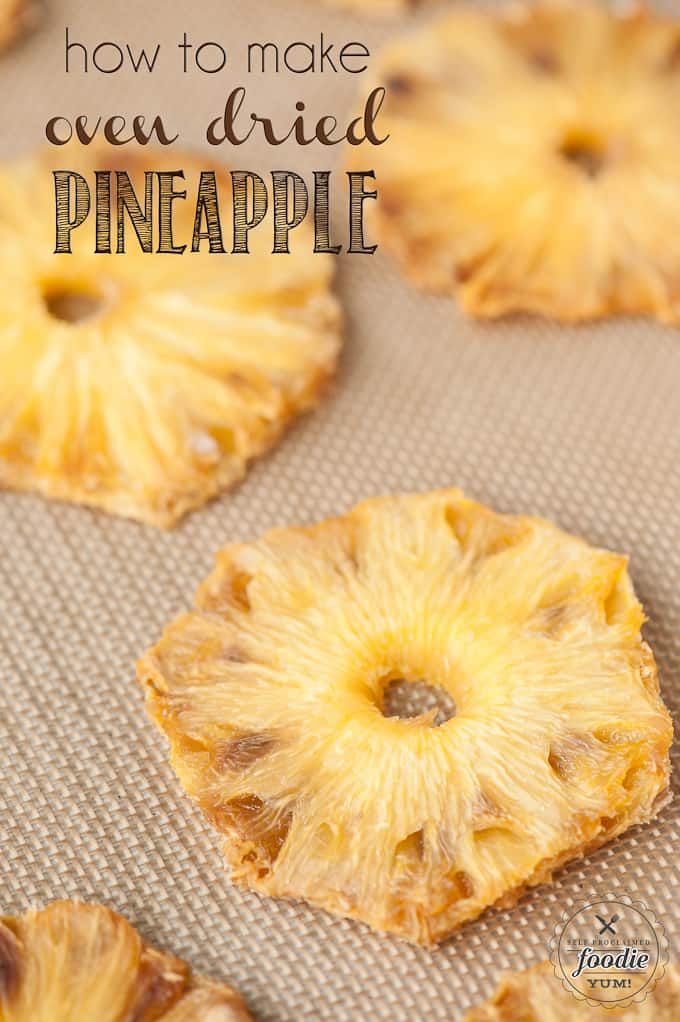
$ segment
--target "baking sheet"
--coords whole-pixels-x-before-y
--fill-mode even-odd
[[[315,521],[374,493],[457,485],[498,509],[545,515],[596,544],[631,553],[631,572],[649,617],[645,632],[659,662],[664,698],[676,716],[680,702],[680,332],[641,321],[621,320],[575,329],[524,318],[483,326],[462,319],[452,301],[417,294],[381,252],[339,259],[338,288],[347,315],[347,342],[338,378],[318,412],[299,422],[275,452],[254,467],[245,483],[168,534],[91,511],[0,493],[0,911],[15,912],[60,896],[101,900],[129,917],[149,940],[189,959],[196,968],[240,987],[258,1021],[457,1020],[468,1005],[489,994],[502,968],[517,968],[547,957],[549,937],[563,911],[596,893],[624,893],[643,900],[663,921],[672,946],[680,929],[678,849],[680,801],[665,810],[659,820],[560,872],[555,883],[532,891],[512,911],[490,911],[435,952],[422,950],[300,904],[269,901],[229,886],[216,835],[182,793],[167,761],[165,742],[145,716],[132,665],[170,617],[190,605],[195,586],[211,567],[214,553],[225,542],[251,538],[271,526]],[[240,54],[247,41],[305,39],[364,40],[372,47],[404,24],[368,24],[322,8],[313,0],[254,0],[93,3],[54,1],[39,32],[0,62],[1,146],[4,157],[39,145],[47,118],[56,113],[164,113],[190,147],[199,148],[203,125],[223,107],[227,91],[244,80],[237,68],[213,77],[174,73],[65,76],[62,67],[63,28],[90,44],[106,39],[174,46],[185,29],[194,39],[218,39]],[[290,111],[299,97],[320,113],[350,110],[358,83],[351,75],[281,76],[244,82],[261,112]],[[251,145],[238,152],[232,166],[330,170],[340,162],[341,151],[284,147],[274,155]]]

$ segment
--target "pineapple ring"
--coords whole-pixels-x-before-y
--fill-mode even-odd
[[[675,967],[667,967],[663,976],[643,1001],[619,1009],[602,1006],[592,1006],[564,990],[550,962],[544,962],[523,972],[505,974],[491,999],[467,1013],[462,1022],[516,1022],[521,1019],[525,1022],[537,1022],[549,1018],[551,1022],[609,1022],[613,1016],[620,1022],[676,1022],[680,1014],[680,975]]]
[[[242,478],[248,461],[271,446],[291,418],[315,404],[320,390],[335,369],[340,345],[339,306],[330,292],[332,257],[315,254],[303,224],[299,249],[288,255],[271,255],[264,237],[253,236],[250,256],[142,254],[128,222],[125,255],[94,255],[92,216],[80,229],[73,255],[54,255],[54,198],[50,167],[37,162],[0,169],[0,276],[4,283],[0,314],[0,486],[37,491],[50,497],[84,503],[165,527]],[[173,152],[171,164],[144,150],[138,154],[67,151],[59,158],[94,181],[95,168],[126,169],[144,203],[144,170],[184,168],[188,179],[199,181],[196,164]],[[175,220],[180,231],[193,212],[188,202],[176,203]]]
[[[435,943],[494,903],[512,904],[526,887],[547,880],[554,868],[655,815],[668,784],[672,725],[659,695],[655,660],[639,633],[644,614],[633,592],[624,557],[592,548],[540,519],[499,515],[448,489],[434,494],[369,499],[342,518],[307,528],[274,530],[257,543],[227,547],[198,593],[195,609],[176,620],[137,667],[151,716],[170,739],[172,762],[183,786],[227,839],[225,849],[234,880],[269,895],[297,897],[417,942]],[[456,716],[436,728],[433,710],[414,720],[395,719],[382,713],[385,690],[395,678],[441,686],[456,703]]]
[[[680,322],[680,97],[680,23],[666,20],[638,7],[615,10],[612,5],[558,0],[536,4],[514,4],[498,11],[459,7],[417,34],[388,45],[378,66],[377,79],[388,91],[381,113],[381,132],[392,137],[374,153],[379,195],[375,208],[377,236],[417,285],[457,295],[464,311],[482,318],[523,311],[573,322],[615,314],[651,314],[666,322]]]
[[[175,956],[150,949],[126,920],[103,906],[59,900],[40,911],[32,910],[19,917],[0,917],[0,1019],[4,1022],[129,1022],[133,1019],[143,1022],[246,1022],[251,1018],[239,994],[225,984],[218,984],[193,975],[187,965]]]

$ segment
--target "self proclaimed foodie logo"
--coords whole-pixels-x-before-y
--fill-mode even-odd
[[[654,913],[641,902],[628,897],[607,895],[590,901],[565,912],[555,929],[551,944],[551,959],[556,975],[566,990],[580,1000],[585,1000],[589,1005],[619,1008],[644,1000],[663,976],[668,959],[668,943],[664,928]]]

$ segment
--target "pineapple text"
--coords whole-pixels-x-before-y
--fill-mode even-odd
[[[177,239],[176,204],[188,202],[184,171],[144,171],[144,193],[137,195],[127,171],[95,171],[93,184],[75,170],[53,170],[56,214],[55,254],[72,254],[73,248],[72,235],[87,222],[94,208],[95,226],[95,254],[123,254],[132,227],[132,236],[143,252],[176,255],[207,250],[210,254],[249,254],[249,236],[253,230],[271,230],[272,254],[287,254],[290,250],[290,235],[311,215],[314,228],[314,252],[338,255],[343,250],[342,243],[332,242],[330,211],[331,171],[315,171],[311,190],[300,175],[292,171],[272,171],[270,188],[260,174],[249,171],[236,171],[218,176],[214,170],[201,171],[191,202],[193,228],[189,240]],[[370,186],[374,171],[347,172],[348,232],[347,251],[352,254],[373,254],[378,246],[366,244],[364,232],[364,205],[366,200],[376,198],[378,192]],[[220,190],[229,178],[230,244],[225,243],[224,219]]]

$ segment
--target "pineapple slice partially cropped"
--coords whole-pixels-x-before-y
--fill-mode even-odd
[[[436,2],[436,0],[325,0],[326,4],[343,9],[357,15],[365,15],[370,18],[379,17],[401,15],[411,12],[424,5]]]
[[[527,886],[547,881],[556,867],[655,815],[667,790],[672,726],[660,696],[654,657],[639,635],[644,616],[629,579],[625,557],[591,547],[542,520],[497,514],[467,499],[455,489],[430,494],[372,499],[335,521],[271,532],[257,543],[226,547],[199,592],[194,610],[177,619],[137,667],[150,714],[170,740],[172,762],[182,784],[226,839],[225,851],[235,881],[270,895],[297,897],[420,943],[435,943],[494,903],[512,904]],[[456,711],[440,714],[432,701],[418,716],[404,719],[386,705],[398,680],[440,689]]]
[[[34,0],[0,0],[0,50],[14,43],[19,36],[34,23],[38,12],[37,6]]]
[[[0,168],[0,277],[3,282],[0,322],[0,486],[37,491],[51,497],[84,503],[166,527],[243,477],[249,460],[269,448],[293,416],[315,404],[321,388],[334,371],[340,347],[340,308],[331,293],[332,257],[313,253],[313,239],[303,226],[291,238],[291,254],[271,255],[271,232],[264,224],[250,236],[251,254],[151,254],[142,252],[128,221],[125,254],[94,254],[94,215],[73,234],[73,254],[54,254],[54,186],[47,160]],[[144,206],[144,170],[184,170],[191,199],[174,201],[175,244],[191,242],[199,169],[210,169],[175,152],[162,156],[140,149],[135,158],[128,151],[81,153],[66,149],[51,166],[80,170],[93,189],[95,169],[127,170]],[[218,175],[226,236],[232,183]]]
[[[378,188],[376,235],[415,282],[427,288],[456,294],[467,313],[484,318],[525,310],[571,322],[620,313],[649,314],[677,324],[680,315],[680,22],[658,17],[641,4],[616,5],[577,0],[509,4],[493,9],[462,3],[418,33],[390,43],[380,59],[373,85],[383,84],[388,92],[380,116],[380,134],[391,136],[372,153]]]
[[[564,990],[550,962],[544,962],[523,972],[503,975],[497,990],[489,1001],[473,1009],[465,1015],[464,1022],[611,1022],[612,1018],[618,1022],[676,1022],[680,1017],[680,976],[676,967],[666,968],[664,975],[642,1001],[622,1008],[611,1006],[592,1006]]]
[[[39,911],[30,911],[21,916],[0,918],[0,1022],[185,1022],[248,1022],[250,1017],[240,996],[231,987],[194,976],[188,965],[174,956],[149,948],[126,920],[103,906],[60,900]]]

